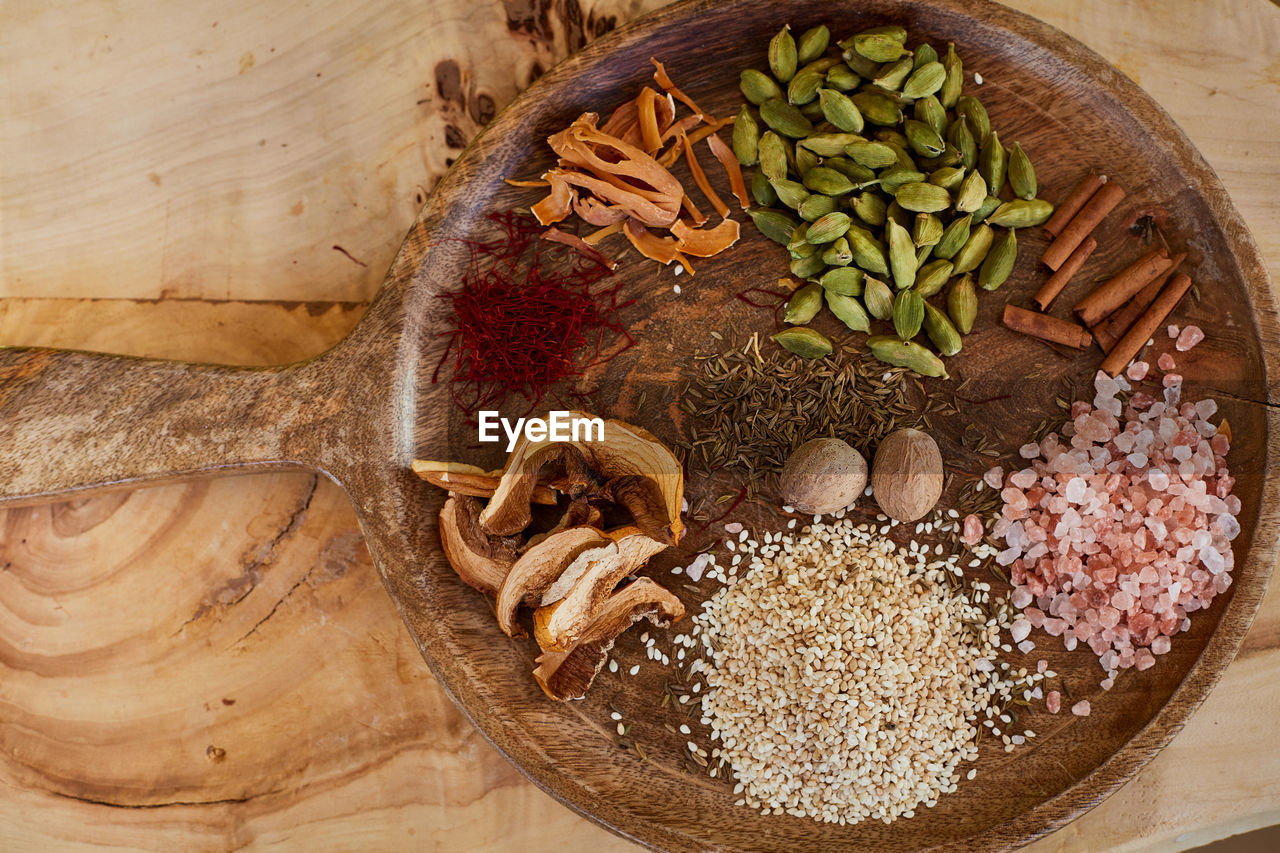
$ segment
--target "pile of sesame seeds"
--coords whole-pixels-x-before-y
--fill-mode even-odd
[[[702,719],[718,746],[697,756],[732,770],[740,803],[768,813],[784,813],[840,823],[914,816],[916,807],[930,807],[960,782],[959,764],[976,759],[978,734],[983,724],[1004,741],[1006,752],[1035,735],[998,731],[1014,721],[1004,705],[1033,697],[1046,673],[1011,672],[999,659],[1001,630],[1008,629],[1010,610],[1004,599],[991,603],[989,584],[955,584],[963,574],[958,558],[913,541],[900,549],[880,532],[887,527],[837,519],[796,532],[766,534],[762,545],[739,532],[731,565],[708,572],[727,584],[705,602],[692,636],[676,636],[676,645],[703,652],[686,669],[707,683],[701,698]]]

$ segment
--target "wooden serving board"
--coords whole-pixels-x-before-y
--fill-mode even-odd
[[[59,535],[72,535],[78,530],[86,528],[91,529],[99,522],[86,518],[79,521],[73,521],[74,517],[63,512],[60,517],[64,520],[59,522],[56,528],[60,532]],[[321,505],[308,499],[306,494],[301,493],[300,502],[297,506],[301,508],[301,511],[306,512],[308,507],[311,507],[312,517],[314,519],[326,518],[332,514],[341,515],[340,508],[330,508],[328,503]],[[120,786],[127,783],[121,781],[109,782],[96,790],[102,796],[108,796],[117,799],[120,795]],[[259,797],[259,794],[252,794],[250,790],[258,790],[267,791],[276,787],[269,782],[269,775],[264,777],[264,786],[245,785],[245,794],[254,797]],[[335,322],[331,325],[326,325],[325,330],[322,334],[335,335],[337,330],[341,329],[343,322],[341,318],[334,318]],[[280,561],[291,559],[290,555],[286,553],[271,554],[272,560],[268,565],[276,565]],[[285,493],[289,489],[280,489],[280,501],[282,506],[287,504],[292,505],[293,498]],[[173,347],[174,354],[181,354],[187,357],[193,357],[192,355],[186,355],[190,350],[184,350],[181,342],[175,341]],[[281,520],[284,525],[283,529],[285,536],[294,536],[293,529],[288,523],[288,518],[282,518]],[[201,789],[200,775],[197,773],[194,778],[193,787],[189,789],[196,792],[198,796]],[[225,315],[222,319],[211,318],[211,322],[227,322],[237,318],[232,314]],[[272,607],[264,607],[261,615],[264,617],[277,613],[276,608]],[[284,309],[279,312],[279,320],[287,320],[292,316],[287,309]],[[269,588],[264,587],[260,595],[250,600],[262,600],[261,595],[266,595],[269,593],[274,594]],[[304,810],[292,812],[298,815],[300,820],[308,820],[307,812]],[[349,657],[346,652],[340,652],[343,660],[348,660],[352,661],[361,659],[358,657]],[[171,490],[167,490],[153,493],[162,495],[167,494],[177,495],[182,493]],[[247,702],[253,703],[255,697],[251,696],[246,697],[242,696],[240,700],[242,703]],[[122,772],[123,775],[116,777],[120,780],[126,779],[129,771],[126,767]],[[38,525],[41,523],[42,516],[35,516],[31,516],[32,521]],[[403,734],[387,733],[383,737],[403,737],[408,735]],[[358,624],[358,622],[354,623],[350,621],[352,617],[349,613],[344,621],[347,625]],[[248,651],[242,651],[247,647],[242,643],[234,647],[243,650],[238,653],[252,653]],[[332,491],[328,486],[320,485],[320,494],[325,495],[326,489]],[[221,810],[229,810],[233,807],[228,805],[215,807]],[[328,609],[331,605],[323,604],[317,601],[316,606]],[[213,506],[218,505],[218,501],[208,501],[206,505]],[[276,358],[287,358],[288,356],[284,353],[280,353]],[[254,619],[247,623],[247,627],[253,627],[252,623],[258,621]],[[308,558],[304,556],[300,556],[292,559],[308,560]],[[276,641],[284,641],[285,637],[277,637]],[[309,583],[305,589],[316,588]],[[203,357],[208,358],[208,355],[196,355],[195,357]],[[284,595],[285,591],[282,586],[280,593]],[[238,754],[233,749],[231,753],[234,756]],[[320,613],[324,611],[319,609],[314,612]],[[376,612],[376,608],[368,612],[372,613]],[[269,604],[270,596],[267,596],[267,603]],[[150,350],[155,354],[161,354],[155,352],[155,350]],[[327,577],[320,580],[330,580]],[[174,806],[174,808],[184,808],[179,806]],[[289,775],[292,775],[293,771],[289,771]],[[280,480],[283,486],[284,479]],[[324,514],[319,514],[322,509]],[[286,608],[284,612],[287,612],[289,608]],[[130,799],[126,795],[125,800]],[[273,618],[279,619],[278,615]],[[235,787],[233,782],[231,788]],[[410,719],[417,719],[415,716]],[[94,503],[90,501],[90,506]],[[215,707],[219,703],[214,703]],[[227,712],[230,713],[239,713],[237,712]],[[235,799],[230,793],[231,798]],[[249,587],[252,588],[252,582]],[[355,562],[359,563],[359,559]],[[70,754],[66,757],[70,758]],[[273,318],[276,315],[272,314]],[[291,600],[296,601],[296,598]],[[374,723],[378,722],[375,719]],[[204,618],[211,618],[207,616]],[[259,634],[254,636],[261,636]],[[340,650],[334,650],[335,652]]]

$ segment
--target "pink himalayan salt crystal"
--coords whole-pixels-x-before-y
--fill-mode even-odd
[[[1176,324],[1172,324],[1167,326],[1167,334],[1170,339],[1174,339],[1178,337],[1179,333],[1179,328]]]
[[[724,525],[725,532],[731,535],[738,535],[744,528],[742,524],[738,522],[731,522]]]
[[[1136,382],[1142,381],[1147,375],[1151,366],[1145,361],[1138,361],[1129,365],[1126,371],[1126,376],[1131,380]]]
[[[1160,355],[1157,361],[1158,367],[1163,371],[1171,371],[1177,366],[1171,353],[1165,352]]]
[[[993,489],[1001,489],[1003,482],[1003,468],[1000,466],[994,466],[984,473],[983,480],[987,486]]]
[[[1091,707],[1088,700],[1080,700],[1071,707],[1071,713],[1080,717],[1086,717],[1090,715],[1091,711]]]
[[[1229,542],[1238,532],[1239,497],[1230,494],[1234,483],[1224,463],[1229,444],[1206,420],[1218,409],[1212,400],[1179,404],[1148,402],[1140,408],[1131,398],[1122,418],[1109,416],[1102,408],[1120,387],[1095,381],[1097,410],[1082,400],[1072,405],[1073,422],[1063,429],[1071,447],[1051,433],[1039,445],[1044,458],[1031,461],[1034,482],[1011,476],[1001,496],[1006,500],[1005,515],[992,532],[1011,546],[1001,554],[1001,564],[1010,566],[1013,605],[1024,612],[1013,642],[1030,644],[1030,628],[1061,637],[1068,650],[1083,642],[1099,657],[1109,684],[1119,669],[1154,666],[1157,655],[1169,653],[1170,637],[1190,625],[1189,613],[1208,607],[1214,597],[1229,588],[1234,561]],[[1072,435],[1077,428],[1088,436]]]
[[[1165,388],[1173,388],[1182,384],[1183,378],[1181,374],[1170,372],[1164,375],[1162,383]]]
[[[1192,325],[1188,325],[1180,333],[1175,343],[1176,350],[1180,352],[1185,352],[1190,350],[1205,338],[1205,334],[1198,326]]]
[[[984,527],[980,517],[974,514],[970,514],[964,518],[963,525],[962,542],[969,546],[973,546],[980,542],[984,533]]]
[[[1046,708],[1050,713],[1055,714],[1059,713],[1061,706],[1061,696],[1060,692],[1056,690],[1052,690],[1045,696]]]

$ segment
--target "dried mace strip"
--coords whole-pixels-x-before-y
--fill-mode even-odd
[[[1030,157],[1018,142],[1005,149],[982,101],[963,92],[963,65],[952,44],[943,56],[929,44],[911,46],[908,32],[893,24],[859,32],[824,51],[831,38],[825,31],[805,34],[799,47],[786,27],[768,45],[769,68],[743,71],[740,85],[747,100],[736,121],[752,125],[741,129],[740,164],[759,168],[753,179],[757,204],[794,222],[788,207],[809,223],[809,243],[831,247],[798,256],[791,240],[782,240],[780,221],[751,211],[759,230],[792,250],[791,275],[824,285],[831,270],[846,269],[877,277],[862,293],[839,293],[842,312],[882,320],[893,319],[897,342],[882,334],[870,351],[880,359],[935,377],[947,373],[928,343],[943,357],[957,354],[972,323],[946,317],[949,295],[970,271],[982,289],[995,291],[1011,275],[1018,250],[1013,230],[1045,224],[1054,207],[1037,196],[1039,186]],[[886,292],[886,281],[900,293],[896,301]],[[758,147],[749,144],[755,131],[761,132]],[[923,327],[928,340],[916,342]],[[967,295],[972,282],[958,286]]]

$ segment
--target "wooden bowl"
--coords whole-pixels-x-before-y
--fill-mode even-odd
[[[1040,22],[997,5],[953,0],[814,3],[700,0],[668,7],[593,44],[547,74],[490,124],[446,175],[416,221],[366,317],[345,341],[313,361],[269,369],[237,369],[44,350],[0,351],[0,500],[7,504],[233,470],[303,467],[327,473],[350,493],[378,569],[428,664],[469,718],[541,788],[580,813],[639,843],[670,850],[987,849],[1012,847],[1054,830],[1114,791],[1174,735],[1230,662],[1260,601],[1277,554],[1276,410],[1270,386],[1277,349],[1276,309],[1259,253],[1213,172],[1167,115],[1130,81],[1082,45]],[[1073,689],[1094,699],[1090,718],[1032,712],[1025,721],[1040,736],[1012,754],[984,746],[977,778],[913,819],[839,827],[739,808],[725,780],[684,772],[683,737],[665,728],[683,717],[660,704],[664,674],[650,663],[635,678],[605,673],[584,701],[560,705],[545,698],[530,676],[535,647],[499,633],[488,600],[458,581],[439,551],[434,519],[443,497],[408,470],[413,457],[495,462],[495,452],[479,453],[445,382],[432,383],[449,311],[439,294],[456,287],[469,255],[463,240],[491,232],[484,214],[530,204],[537,194],[507,186],[504,177],[535,175],[551,160],[543,140],[585,110],[607,111],[648,79],[650,55],[661,58],[679,84],[717,114],[736,112],[738,71],[763,65],[767,38],[787,22],[798,32],[823,21],[839,36],[888,21],[903,22],[916,40],[956,44],[967,68],[986,78],[979,91],[1006,143],[1019,139],[1036,163],[1044,196],[1058,202],[1089,169],[1123,181],[1131,196],[1098,232],[1100,248],[1062,300],[1069,303],[1096,277],[1132,261],[1142,245],[1123,228],[1145,212],[1163,222],[1171,244],[1188,250],[1200,297],[1178,310],[1180,322],[1199,322],[1210,338],[1179,361],[1189,396],[1214,395],[1233,426],[1232,466],[1243,507],[1234,583],[1146,673],[1126,672],[1109,694],[1098,691],[1099,665],[1087,652],[1066,653],[1044,638],[1030,660],[1045,657]],[[684,429],[677,393],[694,355],[719,349],[711,330],[737,342],[753,331],[772,332],[772,320],[732,298],[742,288],[770,284],[786,271],[781,251],[748,227],[734,250],[698,264],[695,279],[680,278],[628,252],[617,274],[637,303],[623,314],[639,343],[590,377],[605,415],[634,420],[673,442]],[[1010,451],[1054,406],[1062,376],[1089,379],[1100,359],[1096,351],[1069,360],[1000,328],[997,317],[1006,300],[1024,302],[1045,277],[1036,264],[1044,238],[1028,232],[1015,274],[999,295],[984,295],[976,331],[951,365],[969,380],[973,400],[1016,394],[975,408],[970,416]],[[646,762],[616,746],[610,707],[619,708],[648,755]],[[959,458],[959,422],[937,427],[944,453]],[[626,664],[644,659],[634,631],[616,651]],[[706,583],[680,594],[691,606],[714,589]]]

